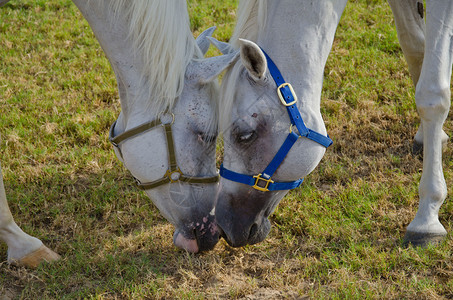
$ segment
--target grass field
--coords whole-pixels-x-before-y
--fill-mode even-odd
[[[415,214],[418,202],[417,185],[421,175],[422,160],[411,154],[411,143],[419,122],[413,100],[414,92],[403,56],[398,44],[389,6],[382,0],[357,0],[349,3],[338,28],[335,43],[325,71],[322,110],[328,131],[334,142],[316,170],[306,178],[303,186],[285,197],[271,218],[273,227],[268,238],[261,244],[234,249],[221,241],[213,251],[195,255],[176,249],[172,243],[173,228],[164,220],[145,194],[136,188],[133,179],[116,158],[107,139],[109,127],[120,111],[114,76],[107,61],[87,24],[69,0],[14,0],[0,11],[0,156],[8,199],[17,223],[27,232],[38,237],[64,257],[61,261],[32,270],[6,265],[6,245],[0,243],[0,299],[131,299],[376,299],[453,299],[453,202],[451,198],[453,185],[452,149],[444,151],[444,171],[450,194],[440,211],[441,221],[450,233],[443,243],[426,249],[401,247],[401,239],[407,226]],[[188,1],[195,35],[214,24],[218,27],[215,37],[227,41],[233,30],[237,0],[211,1]],[[444,128],[449,135],[453,129],[452,119],[450,115]],[[212,49],[208,55],[218,54]]]

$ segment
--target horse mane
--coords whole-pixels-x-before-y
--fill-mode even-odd
[[[253,41],[257,41],[260,33],[261,33],[260,29],[263,29],[266,22],[267,8],[267,0],[240,0],[237,11],[238,12],[235,29],[233,34],[229,42],[231,44],[237,48],[239,47],[238,42],[238,38],[244,38]]]
[[[243,38],[256,42],[262,33],[262,29],[265,27],[267,14],[268,0],[240,0],[237,11],[238,13],[234,32],[229,42],[229,43],[238,50],[239,46],[238,39]],[[228,128],[233,107],[236,88],[235,87],[241,73],[244,69],[241,60],[237,60],[235,64],[229,67],[222,80],[221,93],[222,98],[220,102],[219,109],[220,127],[222,131]]]
[[[160,110],[171,109],[182,92],[184,85],[184,78],[187,67],[192,59],[202,59],[203,55],[196,42],[190,29],[190,23],[186,1],[153,0],[110,0],[110,8],[116,15],[121,14],[128,23],[129,27],[129,35],[137,54],[143,56],[142,76],[143,82],[149,89],[150,94],[145,96],[151,99],[151,108]]]

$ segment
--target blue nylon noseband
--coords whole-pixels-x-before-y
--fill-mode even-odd
[[[281,102],[287,109],[291,123],[290,132],[286,139],[272,160],[263,172],[257,175],[253,176],[237,173],[227,169],[221,165],[220,170],[220,175],[226,179],[248,185],[260,191],[290,190],[298,187],[303,183],[303,178],[290,182],[274,182],[271,178],[291,149],[299,137],[304,137],[314,141],[327,148],[333,143],[329,136],[325,136],[306,127],[297,106],[297,97],[291,85],[285,81],[278,68],[265,51],[261,49],[266,57],[269,71],[277,86],[277,93]],[[297,128],[299,135],[292,130],[293,125]]]

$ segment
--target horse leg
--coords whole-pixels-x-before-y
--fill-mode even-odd
[[[414,86],[417,86],[421,70],[424,57],[425,39],[425,27],[423,1],[421,0],[388,0],[394,16],[399,42],[408,65],[409,70]],[[413,153],[421,153],[423,149],[423,124],[421,123],[414,138]],[[448,136],[442,129],[442,144],[444,148],[448,140]]]
[[[442,128],[450,107],[450,86],[452,62],[453,6],[451,0],[427,1],[427,13],[425,54],[419,79],[417,84],[415,97],[417,108],[423,127],[423,171],[419,187],[420,202],[418,210],[414,219],[409,225],[404,239],[406,243],[411,243],[415,245],[424,245],[441,240],[446,235],[446,231],[438,218],[438,213],[441,206],[446,197],[447,189],[442,169],[442,145],[444,136]]]
[[[33,268],[37,267],[40,262],[45,261],[53,261],[59,259],[59,255],[47,248],[40,240],[25,233],[21,229],[14,221],[7,202],[1,170],[1,165],[0,167],[0,240],[6,242],[8,247],[8,263],[13,263],[15,264]]]
[[[6,242],[8,249],[7,262],[33,268],[37,267],[41,262],[46,261],[50,262],[59,259],[60,256],[45,246],[43,244],[40,240],[25,233],[21,229],[14,221],[7,202],[6,195],[3,182],[3,178],[0,165],[0,240]],[[0,7],[10,1],[8,0],[0,0]]]

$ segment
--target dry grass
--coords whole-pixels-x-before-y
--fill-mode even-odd
[[[1,158],[9,202],[17,222],[28,232],[39,237],[63,256],[63,261],[31,270],[9,266],[4,262],[0,264],[0,298],[47,299],[75,298],[116,299],[351,299],[444,299],[453,298],[452,238],[450,233],[444,243],[427,249],[401,248],[400,243],[406,227],[415,214],[418,200],[417,183],[420,178],[421,159],[411,154],[411,143],[419,120],[413,102],[414,93],[403,57],[397,43],[390,10],[384,1],[351,1],[339,26],[333,50],[326,67],[322,108],[328,131],[335,143],[328,151],[321,164],[306,180],[303,186],[286,197],[271,218],[273,228],[268,238],[260,244],[237,249],[230,248],[222,241],[210,252],[194,255],[175,249],[171,240],[173,229],[159,214],[148,198],[134,186],[133,180],[116,159],[107,140],[108,128],[119,112],[115,80],[110,68],[86,23],[68,0],[15,1],[0,10],[0,54]],[[217,38],[227,39],[233,27],[236,1],[194,1],[190,3],[194,33],[218,24]],[[441,210],[441,221],[451,233],[453,205],[449,195]],[[451,196],[453,184],[451,149],[444,152],[444,171]],[[0,245],[0,261],[6,260],[6,245]],[[451,133],[453,127],[450,116],[445,126],[446,133]]]

